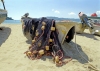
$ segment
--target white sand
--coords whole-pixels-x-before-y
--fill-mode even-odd
[[[74,41],[68,44],[72,47],[70,47],[65,43],[63,44],[67,46],[64,48],[67,54],[68,55],[72,57],[74,59],[68,63],[67,64],[62,66],[63,67],[56,67],[56,66],[52,61],[52,59],[48,58],[44,58],[37,60],[31,60],[26,57],[25,56],[24,52],[27,50],[30,44],[29,43],[25,37],[23,35],[21,27],[21,24],[19,25],[3,24],[1,25],[0,26],[1,27],[5,28],[4,29],[2,32],[0,29],[0,71],[94,71],[93,69],[89,68],[90,64],[89,66],[88,62],[83,59],[78,52],[75,47],[74,39],[72,40]],[[86,33],[75,36],[77,37],[77,42],[78,48],[83,57],[91,62],[91,64],[100,69],[100,37],[98,36],[93,35],[89,34],[89,31],[87,30],[85,30]]]

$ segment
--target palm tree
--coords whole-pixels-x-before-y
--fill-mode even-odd
[[[5,9],[4,0],[1,0],[1,2],[3,3],[4,11]]]

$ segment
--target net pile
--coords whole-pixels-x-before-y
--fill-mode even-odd
[[[56,65],[58,66],[62,66],[62,65],[67,63],[67,62],[71,60],[71,59],[70,57],[66,57],[64,54],[64,52],[59,41],[58,36],[58,32],[55,26],[56,22],[55,24],[55,20],[51,19],[43,18],[39,19],[25,18],[23,19],[24,25],[25,26],[23,32],[24,30],[24,35],[26,34],[25,32],[30,32],[32,39],[32,43],[30,47],[29,48],[25,53],[28,58],[32,60],[36,59],[40,59],[41,57],[45,55],[49,56],[53,56],[53,60]],[[65,62],[64,58],[70,58],[70,60],[66,60]],[[32,26],[34,26],[34,29],[32,29]]]

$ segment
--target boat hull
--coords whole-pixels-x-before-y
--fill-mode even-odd
[[[3,21],[4,23],[5,18],[6,20],[7,15],[7,11],[6,10],[0,9],[0,25]]]
[[[67,34],[70,33],[72,33],[68,36],[72,36],[71,39],[73,39],[74,34],[75,30],[73,29],[71,32],[70,30],[75,27],[75,23],[73,22],[56,22],[56,27],[59,33],[58,36],[60,43],[63,44],[65,39],[66,39]]]
[[[68,39],[68,44],[73,38],[74,37],[75,30],[74,31],[75,23],[74,22],[56,22],[56,28],[58,32],[58,37],[61,44],[63,44],[65,39],[66,40],[66,36],[67,36],[67,34],[69,34],[68,36],[69,36],[69,39]],[[22,32],[27,34],[24,34],[25,37],[26,37],[28,40],[32,40],[31,35],[29,32]],[[23,20],[20,21],[22,22],[22,28],[24,23]],[[34,28],[34,27],[33,28]],[[22,29],[23,30],[23,29]],[[66,42],[67,42],[67,41]]]
[[[90,33],[93,34],[100,35],[100,26],[96,25],[93,25],[93,28],[95,29],[92,29],[87,26],[83,27],[81,23],[75,23],[76,25],[75,30],[76,28],[76,33],[80,33],[80,34],[84,32],[85,29],[89,29]]]

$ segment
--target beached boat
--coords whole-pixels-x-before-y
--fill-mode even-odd
[[[56,29],[57,29],[59,33],[58,36],[60,43],[63,44],[65,39],[67,43],[68,41],[68,43],[74,38],[75,30],[75,24],[77,23],[73,22],[56,22],[55,26],[56,24]],[[30,32],[24,31],[23,32],[23,33],[27,33],[23,35],[29,40],[33,40],[32,39]],[[22,28],[23,26],[24,24],[25,26],[25,21],[24,23],[22,18],[21,20],[22,24]],[[34,26],[31,27],[34,29]],[[69,38],[66,38],[67,37]]]
[[[86,14],[84,14],[80,17],[81,23],[76,23],[76,32],[79,33],[83,33],[85,29],[89,29],[90,33],[93,34],[100,35],[100,17],[94,16],[96,17],[90,16],[83,16]]]
[[[5,8],[4,1],[2,0],[0,2],[2,2],[4,9],[1,9],[0,7],[0,24],[6,19],[7,15],[7,10]]]
[[[100,17],[88,17],[89,20],[90,18],[92,23],[93,21],[93,25],[94,29],[93,28],[94,34],[99,35],[100,35]]]
[[[44,55],[48,55],[48,54],[53,56],[54,58],[55,64],[59,66],[59,65],[63,65],[64,64],[60,62],[66,62],[62,60],[64,59],[63,58],[67,56],[65,55],[64,54],[64,50],[63,48],[67,46],[64,45],[64,41],[66,44],[66,42],[68,43],[74,38],[75,28],[75,23],[73,22],[64,22],[66,21],[60,22],[55,22],[55,20],[46,18],[47,17],[37,18],[32,18],[28,17],[28,13],[26,13],[21,19],[22,24],[22,28],[24,36],[29,40],[31,40],[32,44],[29,48],[29,50],[25,52],[26,56],[27,56],[31,59],[37,59],[39,56],[39,58],[43,56]]]

